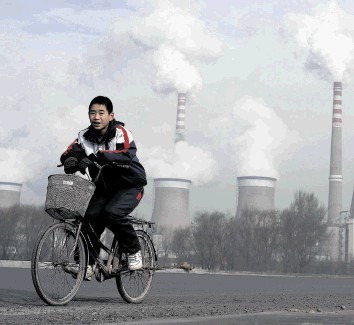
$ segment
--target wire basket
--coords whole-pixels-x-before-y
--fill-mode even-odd
[[[84,216],[91,198],[96,188],[95,184],[90,181],[79,176],[71,175],[60,174],[56,175],[52,175],[48,177],[48,183],[45,207],[46,212],[54,218],[59,220],[80,218]]]

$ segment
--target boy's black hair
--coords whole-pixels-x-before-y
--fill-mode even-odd
[[[97,96],[90,102],[89,109],[90,111],[91,106],[94,104],[104,105],[106,108],[109,114],[113,112],[113,105],[111,101],[108,97],[102,96]]]

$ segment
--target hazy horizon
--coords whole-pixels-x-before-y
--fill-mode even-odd
[[[284,2],[280,0],[262,1],[143,1],[98,1],[84,2],[55,0],[26,3],[19,1],[0,3],[2,29],[0,33],[0,77],[2,89],[3,114],[0,120],[0,181],[23,182],[21,203],[44,203],[48,175],[63,171],[56,168],[61,154],[76,137],[79,130],[88,127],[87,107],[93,96],[106,95],[113,101],[116,119],[123,121],[132,132],[138,148],[138,157],[146,169],[149,181],[144,198],[136,212],[150,218],[153,206],[153,177],[178,177],[191,179],[190,203],[192,215],[197,210],[221,210],[235,215],[237,176],[251,175],[276,177],[275,207],[280,209],[288,207],[296,190],[312,191],[327,208],[333,90],[333,81],[343,81],[343,210],[349,210],[354,186],[354,150],[350,150],[354,137],[354,83],[350,76],[354,66],[354,4],[350,1],[327,1],[305,0]],[[187,93],[186,110],[186,142],[174,146],[178,91]]]

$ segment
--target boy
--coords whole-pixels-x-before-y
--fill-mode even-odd
[[[145,171],[135,154],[137,150],[131,132],[124,127],[124,123],[115,120],[111,100],[103,95],[93,98],[89,106],[89,114],[90,126],[79,132],[78,137],[62,155],[60,159],[64,166],[65,173],[70,174],[79,171],[85,175],[87,167],[93,180],[99,171],[95,165],[94,160],[101,166],[110,162],[116,162],[124,167],[107,166],[103,171],[100,180],[96,185],[96,190],[88,206],[84,220],[90,222],[99,239],[106,226],[117,236],[120,248],[128,257],[128,269],[135,270],[142,268],[142,260],[139,241],[128,216],[138,205],[143,195],[143,187],[147,184]],[[85,277],[89,280],[93,273],[92,265],[94,261],[90,255],[89,264]],[[93,239],[96,253],[99,253],[99,243]]]

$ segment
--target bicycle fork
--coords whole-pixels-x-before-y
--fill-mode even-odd
[[[79,238],[81,231],[82,226],[82,222],[80,222],[77,228],[76,234],[75,237],[74,245],[69,255],[69,257],[70,259],[72,255],[76,253],[75,252]]]

